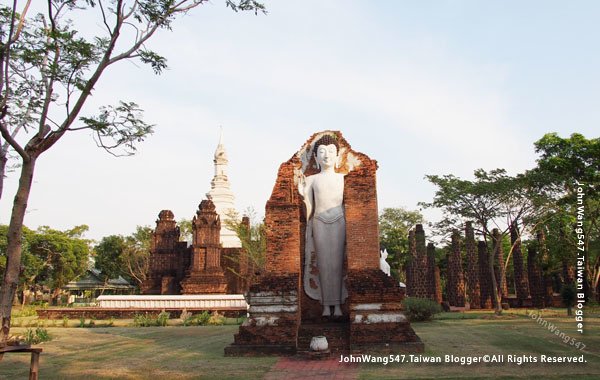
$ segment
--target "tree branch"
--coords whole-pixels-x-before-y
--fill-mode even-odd
[[[4,121],[0,120],[0,132],[5,141],[9,143],[12,148],[22,157],[23,161],[30,161],[30,156],[11,135],[6,126]]]
[[[108,24],[107,19],[102,0],[99,0],[98,4],[101,11],[102,15],[103,24],[105,25],[110,36],[112,37],[112,31],[109,25]]]

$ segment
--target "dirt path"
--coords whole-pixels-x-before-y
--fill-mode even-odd
[[[312,360],[282,357],[278,361],[265,376],[264,379],[269,380],[276,380],[280,379],[291,380],[305,379],[328,380],[353,380],[358,379],[359,366],[355,364],[343,363],[339,363],[339,359],[335,358],[324,360]]]

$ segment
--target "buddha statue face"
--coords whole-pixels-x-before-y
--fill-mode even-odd
[[[316,152],[316,160],[319,166],[322,170],[326,170],[330,168],[335,166],[337,161],[337,147],[333,143],[328,145],[318,145]]]

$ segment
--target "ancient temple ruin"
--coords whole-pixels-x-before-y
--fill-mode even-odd
[[[331,352],[423,351],[423,344],[412,329],[402,310],[403,291],[398,283],[379,269],[378,213],[376,190],[376,162],[364,154],[354,151],[338,131],[327,131],[315,134],[287,161],[280,166],[276,182],[266,208],[267,253],[265,271],[250,288],[247,299],[250,305],[248,320],[241,326],[232,344],[225,349],[226,355],[290,355],[308,351],[311,338],[320,335],[326,336]],[[304,280],[306,275],[319,275],[319,268],[309,261],[316,252],[306,249],[310,242],[306,224],[313,215],[305,207],[298,183],[320,172],[314,155],[316,142],[325,137],[337,146],[336,173],[343,173],[343,201],[345,225],[345,247],[343,267],[343,283],[347,297],[341,306],[341,315],[326,315],[322,302],[309,296],[318,285],[309,280]]]
[[[203,200],[199,206],[198,210],[192,221],[192,231],[193,239],[191,247],[184,241],[179,241],[180,230],[175,221],[173,213],[169,210],[163,210],[159,214],[155,230],[152,235],[149,263],[149,272],[146,280],[142,283],[141,290],[143,294],[161,294],[165,295],[188,294],[236,294],[243,293],[247,285],[242,277],[238,275],[247,272],[247,266],[240,248],[222,248],[219,240],[221,225],[219,216],[213,203],[209,200]]]
[[[446,256],[446,266],[443,274],[444,290],[441,286],[440,275],[440,266],[444,264],[436,261],[433,243],[426,244],[425,232],[423,226],[419,224],[409,231],[409,260],[405,267],[407,283],[407,295],[411,297],[426,298],[455,309],[469,308],[474,309],[490,309],[496,306],[491,277],[490,257],[494,259],[493,268],[502,303],[511,307],[537,307],[560,306],[560,299],[554,291],[557,286],[549,272],[542,269],[549,264],[544,232],[537,232],[535,246],[527,246],[527,264],[523,253],[518,228],[513,224],[509,230],[512,249],[512,277],[508,279],[506,258],[502,244],[502,236],[498,229],[492,229],[489,244],[482,240],[476,241],[472,222],[465,222],[464,240],[457,229],[452,232],[449,248],[449,252]],[[561,273],[563,284],[573,283],[573,267],[564,262]],[[509,295],[509,281],[514,293]]]
[[[215,169],[210,191],[206,195],[208,199],[202,200],[192,220],[192,240],[191,245],[184,241],[180,241],[180,230],[171,211],[166,209],[160,212],[152,237],[149,262],[149,272],[146,280],[142,283],[141,290],[143,294],[228,294],[243,293],[247,287],[244,274],[249,270],[241,248],[241,243],[234,231],[226,227],[225,220],[230,219],[234,213],[234,195],[231,190],[227,173],[228,160],[221,133],[218,145],[215,151],[213,160]]]

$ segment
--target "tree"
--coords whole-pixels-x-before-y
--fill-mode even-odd
[[[182,218],[178,221],[177,225],[179,226],[180,230],[180,241],[184,241],[191,242],[192,240],[192,219]]]
[[[242,245],[242,249],[240,255],[231,256],[227,256],[228,259],[237,264],[239,271],[231,267],[227,268],[234,274],[242,278],[247,285],[252,284],[258,274],[264,270],[266,262],[266,233],[264,220],[258,223],[254,209],[250,207],[245,212],[246,216],[240,220],[236,212],[228,213],[228,218],[225,219],[225,224],[230,230],[235,232]]]
[[[538,182],[536,176],[522,174],[515,176],[507,176],[505,169],[497,169],[487,172],[479,168],[474,173],[475,180],[471,181],[461,179],[452,175],[439,176],[435,175],[426,175],[427,179],[438,187],[432,203],[420,203],[426,207],[436,207],[442,209],[444,218],[437,225],[439,229],[445,232],[454,229],[459,229],[461,225],[470,220],[475,221],[476,231],[480,233],[486,242],[494,242],[494,251],[501,246],[503,238],[510,230],[511,226],[516,227],[520,226],[518,238],[514,241],[509,252],[509,257],[516,245],[521,239],[521,235],[525,230],[534,228],[540,220],[539,216],[542,212],[544,203],[537,190]],[[495,310],[498,315],[502,312],[501,303],[501,290],[504,286],[494,273],[494,265],[498,266],[500,263],[494,263],[495,252],[488,251],[489,258],[493,296],[495,300]],[[499,229],[499,236],[494,238],[492,233],[494,228]],[[506,265],[509,261],[507,256]]]
[[[149,268],[150,245],[153,229],[148,226],[137,226],[135,232],[125,238],[125,248],[122,254],[122,260],[126,269],[124,277],[136,282],[140,286],[147,276]]]
[[[379,230],[380,250],[386,249],[389,255],[388,258],[392,272],[399,280],[403,279],[402,273],[399,269],[405,266],[410,255],[408,253],[408,231],[417,224],[425,222],[422,214],[418,211],[410,211],[403,208],[384,208],[379,217]]]
[[[111,279],[121,276],[131,281],[137,282],[138,286],[145,280],[148,272],[150,243],[152,232],[151,226],[137,226],[135,232],[128,236],[114,235],[103,237],[99,243],[94,247],[95,259],[95,267],[99,270],[105,282]]]
[[[93,131],[98,146],[116,155],[133,154],[137,144],[152,133],[152,126],[142,120],[141,110],[135,102],[120,100],[117,104],[102,107],[97,115],[81,116],[82,109],[101,77],[110,66],[125,60],[138,59],[152,68],[158,75],[166,66],[166,58],[147,48],[146,44],[158,29],[170,29],[174,20],[179,16],[204,3],[207,0],[78,0],[48,0],[46,12],[28,18],[29,0],[19,14],[15,0],[12,7],[0,7],[0,120],[1,147],[7,142],[20,158],[20,177],[13,205],[8,232],[6,268],[0,292],[0,345],[4,345],[9,334],[12,303],[18,282],[21,259],[23,222],[37,161],[42,154],[51,148],[69,132],[84,130]],[[96,12],[104,28],[103,34],[87,39],[79,35],[69,17],[74,10]],[[225,4],[235,10],[264,11],[264,6],[253,0],[242,0],[237,4],[227,0]],[[0,163],[5,161],[7,152],[3,151]]]
[[[561,138],[555,133],[548,133],[535,143],[535,151],[540,154],[536,167],[531,172],[545,179],[543,189],[547,193],[554,199],[554,206],[550,213],[550,218],[552,222],[547,225],[551,232],[547,235],[553,238],[549,242],[560,249],[556,251],[571,252],[573,261],[576,256],[575,252],[579,246],[586,253],[585,272],[592,293],[598,298],[597,290],[600,282],[600,250],[598,246],[600,235],[600,138],[586,139],[583,135],[575,133],[568,138]],[[577,219],[579,209],[584,212],[581,221]],[[578,235],[584,237],[579,245]],[[573,233],[578,227],[582,233]]]
[[[104,281],[106,283],[111,279],[120,277],[124,272],[123,252],[125,251],[126,243],[124,237],[119,235],[111,235],[103,238],[94,248],[95,268],[99,270]]]
[[[58,297],[61,289],[68,283],[80,275],[84,273],[88,265],[88,260],[90,252],[89,240],[83,238],[82,234],[88,230],[88,226],[78,226],[73,229],[65,231],[60,231],[52,229],[48,227],[40,227],[35,233],[30,235],[28,243],[30,254],[33,256],[41,259],[43,263],[42,272],[35,278],[29,278],[29,284],[33,284],[40,281],[39,276],[43,276],[42,280],[49,288],[53,289],[52,297],[55,302]]]
[[[23,292],[31,289],[38,285],[45,285],[53,290],[52,294],[55,301],[59,295],[61,288],[84,272],[87,267],[90,250],[90,240],[83,238],[83,234],[88,230],[88,226],[82,225],[69,230],[61,231],[43,226],[34,231],[24,227],[24,236],[25,244],[19,282],[19,286]],[[6,241],[8,226],[0,226],[0,257],[6,258]]]

